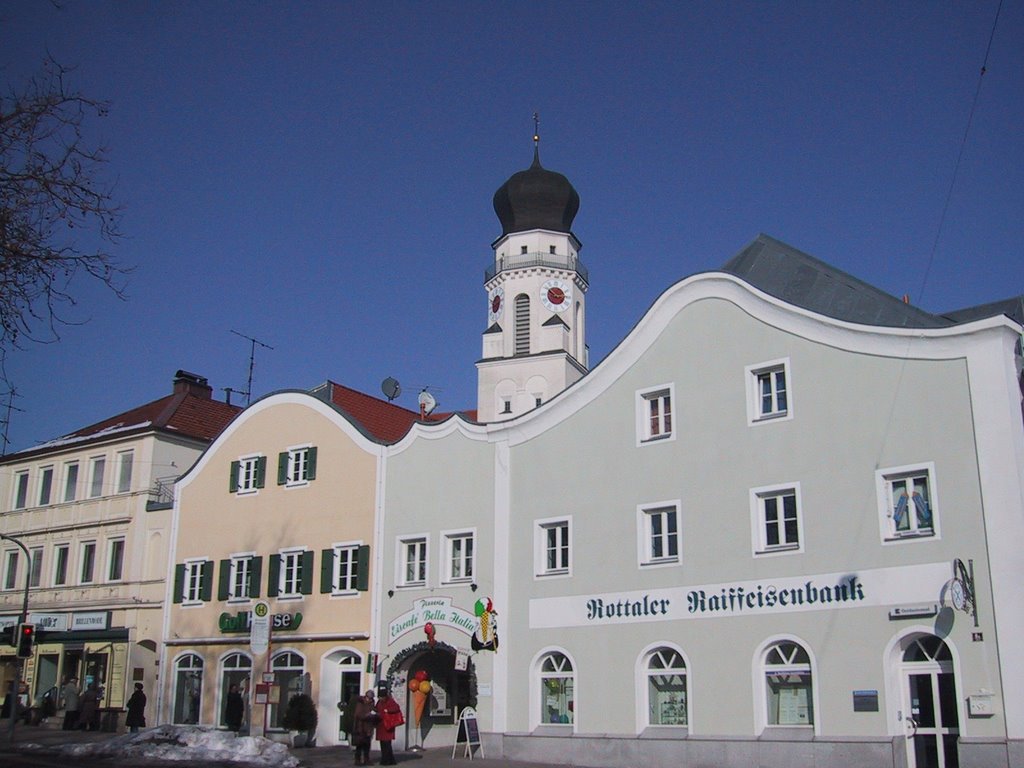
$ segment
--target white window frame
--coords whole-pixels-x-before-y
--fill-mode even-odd
[[[308,550],[304,547],[292,547],[279,550],[280,564],[278,578],[278,599],[289,600],[303,599],[302,586],[302,574],[303,556]]]
[[[552,518],[538,519],[534,521],[535,571],[535,578],[566,578],[572,576],[573,550],[572,516],[561,516]],[[564,528],[565,545],[558,543],[558,548],[566,547],[566,562],[555,567],[548,567],[548,531],[556,528]]]
[[[331,591],[332,596],[349,596],[358,594],[357,588],[358,574],[358,558],[359,548],[363,545],[363,541],[348,541],[333,543],[332,548]],[[342,562],[341,553],[346,553],[346,562]],[[344,579],[345,585],[340,584]]]
[[[44,548],[40,547],[34,547],[30,549],[29,568],[30,588],[36,588],[41,587],[42,579]]]
[[[674,390],[674,383],[668,383],[637,390],[635,394],[636,428],[636,447],[674,441],[678,433],[678,414],[676,409],[677,403]],[[651,401],[660,401],[658,420],[658,434],[652,428]],[[669,405],[669,424],[666,430],[664,401],[667,397]]]
[[[121,582],[125,580],[126,537],[121,536],[108,539],[107,546],[106,573],[107,581],[113,583]],[[120,543],[120,551],[118,567],[120,574],[116,577],[113,576],[112,571],[115,564],[115,550]]]
[[[255,494],[259,491],[259,487],[257,483],[259,472],[259,460],[264,457],[260,454],[253,454],[238,458],[238,465],[236,481],[236,495],[251,495]]]
[[[61,496],[61,502],[66,503],[77,501],[78,496],[77,494],[78,490],[80,468],[78,460],[64,462],[64,469],[62,477]]]
[[[805,547],[806,535],[802,513],[801,489],[799,481],[755,488],[750,490],[750,501],[753,553],[755,557],[786,555],[802,553]],[[768,523],[766,517],[765,500],[769,498],[778,498],[789,494],[794,495],[796,508],[797,543],[781,542],[785,532],[785,520],[783,516],[778,522],[780,528],[780,544],[768,545],[767,527]]]
[[[128,493],[131,491],[134,469],[134,449],[120,451],[116,454],[117,458],[116,467],[117,478],[115,492],[118,494]]]
[[[307,476],[310,444],[302,446],[287,448],[286,487],[296,487],[308,485],[309,481]]]
[[[881,541],[883,545],[889,545],[917,541],[933,541],[941,539],[940,522],[940,508],[934,461],[882,468],[875,472],[875,478]],[[929,510],[931,514],[932,526],[930,530],[917,528],[917,515],[914,509],[908,509],[908,519],[913,524],[909,531],[897,532],[893,514],[891,483],[894,481],[924,475],[927,479]]]
[[[89,585],[97,583],[96,575],[97,561],[97,542],[93,540],[81,542],[79,548],[79,566],[78,571],[79,579],[78,583],[84,585]],[[90,565],[90,573],[88,578],[86,578],[85,567],[87,563]],[[91,551],[90,559],[87,560],[86,551]]]
[[[53,586],[58,587],[69,585],[68,578],[70,571],[70,563],[71,547],[70,543],[61,543],[54,546],[54,554],[52,574]],[[61,579],[60,569],[63,564],[63,574]],[[61,552],[64,553],[62,564]]]
[[[468,584],[474,582],[476,575],[477,547],[478,540],[475,528],[464,528],[441,531],[442,553],[442,582],[448,584]],[[462,549],[459,559],[462,571],[461,575],[456,576],[454,572],[456,541],[463,542]],[[469,547],[471,551],[467,554],[465,542],[471,543]],[[467,563],[469,572],[467,576],[466,571]]]
[[[251,590],[252,568],[256,552],[247,552],[245,553],[236,553],[229,556],[230,564],[228,578],[228,603],[244,603],[252,600],[249,594]],[[237,590],[241,587],[242,594]]]
[[[818,735],[821,716],[821,711],[818,694],[818,678],[816,661],[809,644],[794,636],[780,635],[768,639],[757,649],[754,659],[755,691],[756,734],[759,734],[766,730],[780,730],[798,729],[802,731],[809,730]],[[769,700],[769,691],[768,678],[769,674],[780,675],[788,673],[795,675],[807,675],[809,679],[809,704],[811,712],[811,722],[804,724],[773,724],[769,722],[768,706]],[[808,662],[789,665],[770,665],[766,663],[770,651],[783,644],[791,644],[799,647],[807,656]]]
[[[204,565],[209,562],[208,558],[189,558],[184,561],[181,602],[182,606],[196,606],[204,604],[202,600],[203,586],[203,573]]]
[[[794,413],[792,367],[789,357],[785,357],[748,366],[745,368],[748,426],[754,426],[791,420]],[[777,373],[782,370],[785,380],[786,410],[782,411],[775,408],[766,413],[762,411],[760,379],[762,375]],[[778,390],[773,386],[772,393],[773,404]]]
[[[17,578],[18,566],[20,559],[20,551],[17,549],[4,550],[4,560],[3,591],[10,591],[18,589]]]
[[[53,503],[54,481],[56,474],[54,465],[47,465],[40,468],[40,477],[37,500],[39,506],[46,506]],[[46,497],[43,496],[44,491],[48,491]],[[49,481],[45,480],[49,475]]]
[[[547,733],[564,732],[576,732],[581,714],[579,710],[580,700],[577,672],[578,668],[576,660],[562,647],[548,647],[536,655],[531,665],[530,684],[530,729],[544,728]],[[547,679],[568,680],[571,685],[572,723],[555,723],[545,722],[544,711],[549,693],[545,689]],[[545,661],[556,655],[563,657],[569,668],[556,671],[544,671]]]
[[[88,491],[88,499],[101,498],[104,494],[104,486],[106,479],[106,469],[107,457],[104,455],[90,457],[89,462],[90,469]]]
[[[641,733],[648,728],[660,730],[673,729],[688,730],[692,719],[692,707],[690,677],[690,662],[683,650],[672,642],[660,641],[649,645],[642,651],[637,660],[636,673],[636,682],[639,695],[636,697],[637,709],[637,732]],[[651,708],[650,683],[651,677],[666,676],[681,676],[684,681],[683,706],[686,723],[677,725],[651,722],[650,713]],[[662,669],[652,669],[651,662],[654,657],[660,654],[664,657],[666,651],[677,655],[682,663],[682,667],[669,667]]]
[[[430,538],[427,533],[414,534],[399,536],[396,543],[396,575],[395,582],[398,587],[407,588],[425,588],[429,582]],[[422,562],[422,578],[408,578],[409,556],[412,548],[422,546],[422,558],[417,559],[416,563]]]
[[[17,472],[14,475],[12,504],[11,509],[16,510],[26,509],[29,505],[28,501],[29,497],[30,475],[29,470],[25,469]]]
[[[681,500],[676,499],[642,504],[637,506],[637,553],[639,566],[644,569],[679,565],[682,561],[681,510]],[[670,538],[675,540],[676,555],[663,555],[657,558],[654,554],[654,516],[669,513],[674,514],[676,530],[674,534],[662,533],[667,548]]]

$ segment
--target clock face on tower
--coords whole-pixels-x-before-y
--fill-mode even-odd
[[[504,291],[503,287],[497,286],[490,291],[488,295],[488,322],[492,324],[498,321],[502,315],[503,311]]]
[[[572,296],[572,289],[570,284],[562,279],[554,278],[545,282],[541,288],[541,300],[545,307],[553,312],[562,312],[570,307]]]

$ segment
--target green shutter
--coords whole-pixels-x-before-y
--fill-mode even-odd
[[[262,556],[256,556],[252,558],[250,566],[250,588],[248,597],[255,598],[259,598],[261,594],[262,562]]]
[[[202,578],[200,600],[205,602],[210,601],[212,595],[213,577],[214,566],[213,561],[207,561],[202,564],[201,579]]]
[[[359,591],[368,591],[369,575],[370,545],[362,545],[358,547],[357,558],[357,568],[356,589]]]
[[[312,593],[314,562],[314,551],[306,551],[302,553],[301,562],[301,577],[300,592],[304,595],[308,595]]]
[[[317,454],[317,447],[313,446],[308,449],[307,466],[307,480],[314,480],[316,476]]]
[[[229,492],[236,493],[238,489],[238,477],[240,465],[240,461],[232,461],[230,467],[229,488]]]
[[[334,549],[322,549],[320,593],[325,594],[333,591],[333,579],[334,553]]]
[[[277,597],[279,593],[280,555],[275,554],[270,556],[269,560],[267,592],[268,597]]]
[[[277,484],[282,485],[286,484],[288,479],[287,474],[289,452],[281,452],[278,456],[278,467]]]
[[[231,563],[231,559],[221,559],[219,566],[218,595],[218,601],[225,601],[229,599],[230,595],[230,585]]]
[[[265,487],[266,470],[267,462],[267,456],[260,456],[257,460],[256,489]]]
[[[175,566],[174,579],[174,588],[172,597],[173,603],[181,603],[183,599],[185,568],[185,564],[178,564]]]

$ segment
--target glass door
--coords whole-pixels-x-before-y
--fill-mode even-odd
[[[959,728],[954,676],[951,671],[937,670],[924,671],[908,670],[905,676],[905,688],[908,699],[908,758],[910,768],[958,768],[958,747]]]
[[[358,657],[351,656],[341,660],[340,667],[341,672],[340,687],[341,692],[339,701],[344,703],[345,707],[349,706],[353,698],[361,693],[360,688],[362,675]],[[350,744],[349,734],[344,731],[343,726],[345,711],[339,710],[338,744]]]

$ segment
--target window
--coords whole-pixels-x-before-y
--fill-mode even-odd
[[[284,729],[284,719],[287,703],[294,696],[303,692],[304,659],[298,654],[293,652],[281,652],[271,660],[271,668],[275,676],[275,684],[280,686],[279,704],[270,704],[267,722],[270,728],[277,729]]]
[[[70,547],[66,544],[62,544],[55,547],[54,556],[54,571],[53,580],[54,586],[62,586],[67,584],[69,556]]]
[[[279,454],[278,469],[278,485],[285,485],[289,486],[304,485],[316,477],[317,447],[306,446],[287,450]]]
[[[49,505],[51,501],[52,488],[53,484],[54,468],[51,466],[42,468],[40,477],[39,504],[41,506]]]
[[[556,651],[545,654],[539,661],[540,724],[571,725],[574,721],[575,707],[574,694],[575,682],[573,666],[570,660],[562,653]]]
[[[799,483],[787,486],[752,489],[751,496],[754,554],[764,554],[774,552],[803,552],[801,533],[802,526],[799,499]]]
[[[637,391],[636,396],[637,445],[674,438],[672,411],[672,404],[675,385],[669,384],[645,390]]]
[[[69,462],[65,464],[65,478],[63,502],[75,501],[77,494],[77,486],[79,466],[77,462]]]
[[[5,562],[4,583],[4,590],[12,590],[16,588],[17,582],[17,572],[19,553],[17,550],[9,550],[6,554]]]
[[[259,597],[262,558],[256,556],[252,553],[234,555],[220,562],[220,577],[218,589],[218,599],[224,601],[241,601]]]
[[[111,539],[108,544],[108,581],[121,581],[123,577],[123,571],[125,547],[125,539],[121,538]]]
[[[133,451],[121,451],[117,455],[118,462],[117,473],[117,480],[116,493],[128,493],[131,489],[133,465]]]
[[[524,245],[519,247],[521,248],[520,253],[524,255],[528,253],[528,246]]]
[[[688,726],[688,719],[686,665],[680,653],[674,649],[666,647],[655,648],[648,654],[645,666],[645,674],[648,726]]]
[[[19,472],[15,475],[15,493],[13,505],[14,510],[23,509],[27,506],[29,477],[29,473],[27,470]]]
[[[272,597],[289,598],[296,598],[312,593],[313,559],[313,552],[300,548],[283,550],[278,554],[271,556],[268,589],[268,595]]]
[[[535,571],[537,575],[569,575],[571,568],[571,519],[562,519],[537,520],[536,528],[535,551]]]
[[[231,469],[229,489],[231,493],[245,494],[254,492],[265,485],[266,462],[266,456],[250,456],[231,463]]]
[[[175,666],[174,695],[172,713],[172,724],[198,724],[200,719],[203,670],[203,660],[199,655],[189,653],[176,661]]]
[[[792,417],[791,384],[789,373],[789,359],[781,359],[746,367],[746,374],[748,405],[748,423],[753,424],[774,420],[787,419]]]
[[[554,245],[549,245],[549,253],[551,254],[555,254],[556,252],[556,246]]]
[[[30,549],[31,560],[30,558],[30,587],[39,587],[42,580],[42,570],[43,548],[41,547]]]
[[[507,398],[502,398],[502,413],[507,414],[512,413],[511,400]]]
[[[474,575],[474,552],[475,536],[474,531],[442,532],[442,540],[444,547],[444,573],[443,580],[449,583],[472,582]]]
[[[680,559],[679,501],[663,502],[638,507],[638,523],[639,561],[642,566],[670,564],[678,563]]]
[[[397,580],[399,586],[425,586],[427,578],[427,540],[426,535],[399,540],[399,563],[401,571]]]
[[[221,683],[218,691],[221,698],[221,702],[218,708],[220,714],[217,727],[224,728],[230,727],[225,718],[226,710],[226,698],[231,686],[235,685],[245,700],[252,685],[252,660],[248,655],[241,653],[231,653],[221,661]]]
[[[86,584],[94,582],[95,570],[96,542],[85,542],[81,545],[80,556],[80,584]]]
[[[173,598],[174,603],[195,604],[211,600],[212,590],[213,562],[204,558],[193,558],[175,566],[175,580]]]
[[[368,589],[369,562],[369,546],[355,542],[334,545],[331,549],[325,549],[322,554],[321,593],[350,594]]]
[[[530,298],[525,294],[519,294],[515,299],[514,305],[515,311],[515,322],[514,355],[528,355],[530,351]]]
[[[934,479],[934,464],[927,463],[880,470],[876,473],[876,485],[879,496],[880,516],[883,542],[934,536],[938,536],[938,522],[936,518],[936,491]]]
[[[767,726],[813,726],[814,720],[811,667],[808,653],[798,642],[782,641],[769,646],[765,653],[763,663],[767,709]]]
[[[95,498],[103,495],[103,489],[106,461],[105,457],[96,457],[91,460],[91,475],[89,495],[90,498]]]

